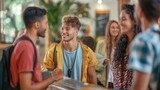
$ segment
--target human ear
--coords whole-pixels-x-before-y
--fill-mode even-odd
[[[39,29],[40,25],[40,23],[39,22],[35,22],[34,25],[36,29]]]

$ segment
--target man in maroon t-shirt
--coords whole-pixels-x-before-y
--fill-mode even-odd
[[[12,80],[11,81],[11,85],[12,87],[16,87],[19,83],[20,85],[20,89],[23,90],[41,90],[45,89],[49,85],[55,81],[60,79],[63,77],[63,73],[62,70],[58,69],[59,68],[55,69],[53,75],[47,79],[43,81],[42,80],[41,72],[40,67],[40,58],[38,52],[37,55],[37,60],[36,64],[35,69],[33,69],[33,65],[34,61],[33,56],[34,58],[34,48],[31,42],[24,40],[20,40],[22,41],[18,42],[12,53],[11,58],[11,64],[10,68]],[[23,13],[23,19],[26,29],[26,30],[22,36],[25,36],[30,38],[33,42],[35,44],[38,37],[43,37],[45,36],[45,32],[48,26],[48,21],[46,13],[47,13],[45,9],[43,9],[36,7],[27,7]]]

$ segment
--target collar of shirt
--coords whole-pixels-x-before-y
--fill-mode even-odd
[[[152,31],[152,30],[156,31],[160,31],[159,26],[158,24],[155,24],[153,25],[146,30],[148,31]]]

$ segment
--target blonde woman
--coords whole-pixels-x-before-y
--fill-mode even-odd
[[[97,45],[96,50],[95,52],[100,54],[104,56],[105,57],[104,64],[106,65],[106,69],[105,72],[106,70],[105,82],[105,86],[110,88],[111,87],[112,89],[113,85],[110,84],[111,83],[113,82],[112,73],[110,69],[110,65],[111,53],[112,50],[115,46],[115,44],[117,40],[120,35],[121,29],[120,31],[120,26],[117,21],[113,20],[110,20],[107,25],[106,30],[106,35],[104,40],[102,40],[98,41]],[[109,84],[108,83],[109,81]]]

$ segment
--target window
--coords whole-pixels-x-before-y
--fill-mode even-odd
[[[28,6],[32,6],[38,4],[34,2],[38,2],[38,0],[0,0],[1,2],[1,17],[0,15],[1,20],[0,37],[0,43],[12,43],[14,40],[18,32],[25,29],[24,26],[22,19],[22,16],[21,18],[23,10]]]

